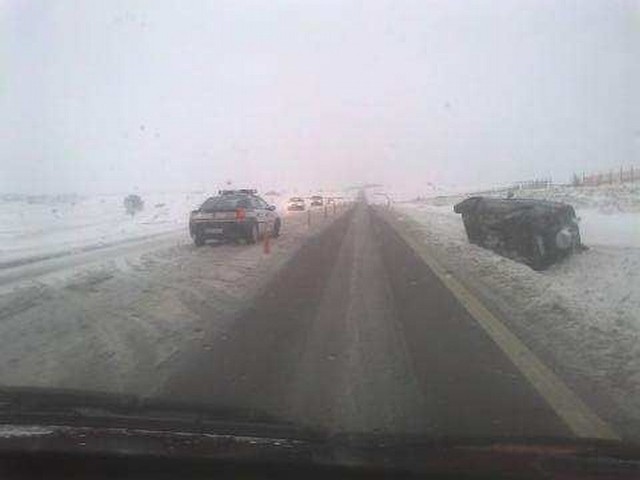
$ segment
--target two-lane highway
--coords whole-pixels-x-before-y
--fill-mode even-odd
[[[525,347],[498,322],[444,280],[375,210],[362,203],[304,246],[252,304],[224,330],[208,338],[209,349],[193,352],[163,388],[162,396],[227,406],[254,409],[296,422],[333,431],[415,433],[437,436],[571,437],[576,436],[615,437],[615,433]]]

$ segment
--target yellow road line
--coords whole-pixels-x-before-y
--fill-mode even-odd
[[[391,223],[395,226],[396,230],[453,294],[477,322],[577,437],[608,439],[620,439],[617,433],[582,401],[553,371],[539,360],[533,352],[525,345],[474,295],[440,265],[421,243],[394,219]]]

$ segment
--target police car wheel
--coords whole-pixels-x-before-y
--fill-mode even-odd
[[[259,233],[258,226],[255,222],[254,224],[252,224],[249,230],[247,237],[247,242],[250,244],[254,244],[258,242],[259,240]]]
[[[543,237],[539,235],[534,235],[532,239],[532,250],[531,267],[535,270],[542,270],[545,266],[545,259],[546,251]]]
[[[194,238],[194,244],[198,247],[202,246],[205,244],[205,240],[201,234],[196,234]]]

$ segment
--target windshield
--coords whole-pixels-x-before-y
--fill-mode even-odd
[[[227,420],[260,418],[321,432],[439,439],[640,439],[640,14],[637,0],[304,1],[196,0],[181,4],[167,0],[86,2],[25,0],[0,3],[0,389],[37,388],[43,398],[61,389],[82,393],[106,392],[180,404],[186,409],[217,408]]]

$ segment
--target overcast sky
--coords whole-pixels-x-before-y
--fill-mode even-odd
[[[564,182],[572,173],[638,164],[640,144],[640,5],[639,1],[592,0],[457,1],[451,0],[271,1],[163,1],[53,1],[0,0],[0,192],[118,192],[130,190],[212,188],[229,179],[237,184],[334,187],[363,181],[415,188],[430,182],[475,185],[550,176]]]

